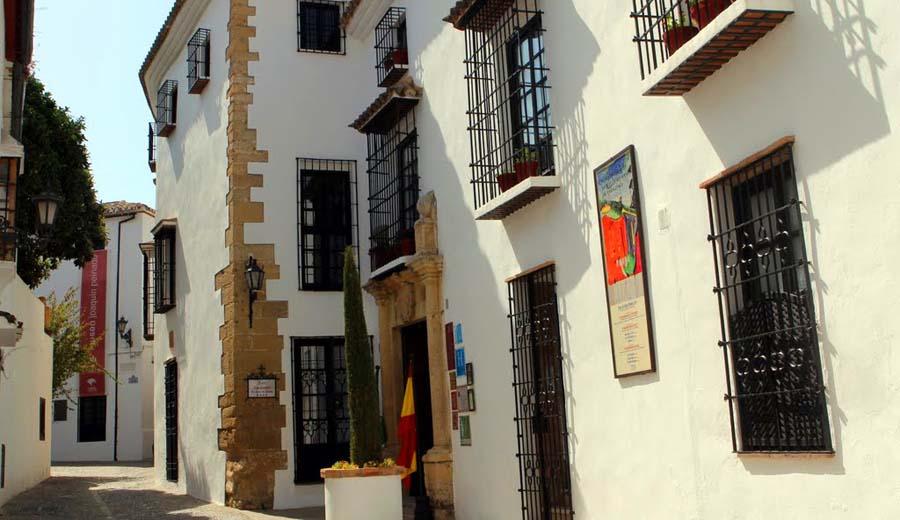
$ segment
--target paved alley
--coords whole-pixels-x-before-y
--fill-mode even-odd
[[[258,520],[286,518],[305,520],[324,520],[324,513],[321,509],[282,511],[271,513],[245,512],[207,503],[186,495],[178,494],[174,489],[154,481],[151,466],[128,464],[113,465],[105,464],[93,464],[54,466],[48,480],[15,498],[0,509],[0,519],[23,519],[110,520],[179,519]]]

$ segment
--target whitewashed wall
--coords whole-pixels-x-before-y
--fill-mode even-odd
[[[256,0],[257,14],[249,22],[257,27],[257,35],[251,42],[251,50],[259,52],[260,61],[250,65],[250,74],[256,77],[251,89],[255,99],[249,110],[249,127],[256,128],[259,148],[268,150],[269,163],[251,166],[251,172],[264,175],[264,187],[253,189],[252,198],[265,203],[265,223],[246,225],[247,243],[274,243],[281,279],[267,283],[267,299],[289,301],[289,317],[279,321],[279,331],[285,338],[282,363],[287,383],[280,399],[287,412],[287,426],[282,431],[282,446],[288,453],[288,469],[276,472],[275,507],[279,509],[320,505],[325,502],[322,485],[294,485],[294,426],[291,338],[303,336],[344,336],[342,292],[305,292],[299,290],[297,210],[297,158],[357,160],[358,212],[362,279],[367,279],[370,266],[367,253],[369,230],[367,208],[366,145],[364,136],[347,126],[378,96],[373,41],[360,42],[347,38],[347,55],[335,55],[297,52],[297,5],[291,1],[271,2]],[[377,335],[377,314],[371,298],[366,298],[369,333]]]
[[[897,434],[900,421],[895,379],[900,362],[893,346],[900,330],[891,310],[898,283],[890,262],[898,250],[898,141],[891,131],[900,121],[898,4],[887,2],[796,2],[796,14],[683,98],[642,98],[629,2],[544,1],[558,172],[564,187],[502,222],[474,222],[469,168],[462,34],[441,21],[453,1],[414,2],[408,11],[411,65],[427,96],[418,113],[422,190],[437,190],[441,246],[446,262],[447,320],[464,323],[468,358],[476,365],[478,410],[472,417],[473,447],[454,446],[457,519],[512,518],[520,513],[505,278],[547,260],[556,260],[569,422],[572,484],[577,518],[890,518],[900,514]],[[796,135],[795,157],[800,195],[805,203],[808,254],[813,266],[815,301],[836,455],[830,458],[737,456],[732,454],[719,335],[705,193],[698,189],[698,183],[785,135]],[[613,379],[592,169],[631,143],[636,146],[645,208],[650,286],[659,372],[620,381]],[[660,209],[668,209],[672,226],[662,231],[655,216]]]
[[[0,375],[0,418],[0,444],[5,445],[6,459],[4,475],[5,485],[0,490],[0,506],[16,495],[39,483],[50,476],[51,427],[52,403],[51,395],[52,365],[52,342],[44,332],[44,306],[17,275],[0,290],[0,302],[5,310],[13,312],[18,320],[24,323],[23,335],[14,348],[2,348],[3,362],[3,371]],[[45,420],[45,438],[42,442],[39,437],[39,398],[46,399]]]
[[[227,215],[225,199],[226,191],[227,67],[225,56],[229,0],[211,0],[194,25],[178,33],[184,35],[163,79],[178,80],[178,103],[177,128],[170,136],[158,139],[157,176],[157,219],[177,218],[175,308],[156,318],[154,347],[155,419],[155,441],[154,464],[157,478],[165,480],[164,362],[174,356],[178,363],[179,420],[179,489],[194,496],[220,503],[224,502],[225,482],[225,454],[218,450],[217,431],[221,424],[218,398],[224,391],[221,369],[221,344],[218,330],[224,319],[220,295],[214,285],[214,275],[228,264],[224,241]],[[187,90],[187,41],[199,27],[211,29],[211,79],[202,94],[189,94]],[[154,100],[158,85],[150,85]]]
[[[142,333],[143,261],[138,245],[149,240],[154,217],[139,212],[132,221],[125,217],[105,218],[108,242],[106,301],[105,368],[111,374],[115,374],[116,344],[119,349],[119,410],[118,461],[137,461],[151,458],[153,449],[152,430],[152,416],[146,417],[146,410],[152,410],[153,380],[149,373],[153,364],[151,343],[144,341]],[[53,421],[54,437],[52,449],[53,460],[58,462],[85,461],[113,461],[113,451],[116,381],[108,374],[105,383],[107,402],[106,440],[99,442],[78,442],[78,403],[67,403],[69,410],[66,421]],[[76,303],[81,299],[82,270],[71,261],[65,261],[34,292],[40,296],[55,295],[60,302],[68,290],[74,287]],[[130,350],[123,340],[117,338],[116,293],[118,241],[118,222],[122,223],[121,269],[119,273],[119,316],[124,316],[132,330],[133,346]],[[67,383],[68,392],[77,400],[79,377],[75,375]]]

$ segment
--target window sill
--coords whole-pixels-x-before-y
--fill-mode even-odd
[[[521,209],[549,193],[561,187],[561,181],[557,175],[531,177],[517,184],[510,189],[496,197],[476,210],[475,215],[475,220],[501,220]]]
[[[370,280],[379,280],[394,272],[401,270],[413,259],[412,255],[399,257],[373,271],[370,275]]]
[[[828,459],[836,456],[835,451],[739,451],[735,454],[740,458],[785,458],[808,459],[816,459],[821,458]]]
[[[171,305],[161,306],[154,309],[154,314],[165,314],[169,311],[175,308],[175,304]]]
[[[642,82],[644,96],[679,96],[687,93],[741,52],[765,36],[794,11],[794,0],[737,0],[674,53]]]

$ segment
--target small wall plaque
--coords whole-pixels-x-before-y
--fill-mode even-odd
[[[261,365],[256,373],[252,374],[247,377],[248,389],[248,399],[276,398],[277,394],[277,376],[273,374],[267,374],[264,366]]]

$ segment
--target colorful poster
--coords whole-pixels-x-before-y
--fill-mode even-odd
[[[94,257],[82,268],[81,296],[80,301],[81,321],[83,328],[81,343],[85,345],[97,342],[92,354],[100,368],[104,368],[105,364],[106,291],[107,281],[107,250],[99,250],[94,252]],[[81,373],[79,377],[79,395],[83,397],[105,395],[105,373],[99,370],[91,372]]]
[[[647,282],[645,274],[645,256],[641,205],[635,161],[635,149],[631,146],[594,171],[600,225],[601,245],[614,369],[614,374],[616,378],[656,371],[652,335]]]

